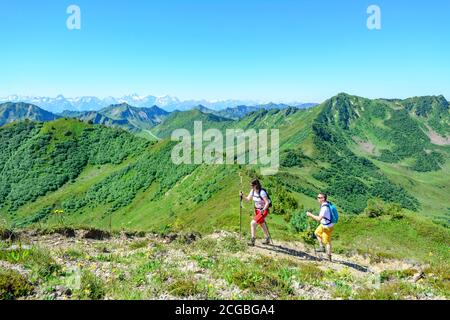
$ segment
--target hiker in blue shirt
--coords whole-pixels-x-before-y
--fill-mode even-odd
[[[334,225],[332,215],[332,211],[329,204],[327,200],[327,194],[321,193],[316,197],[320,205],[320,212],[318,216],[314,215],[312,212],[308,211],[307,216],[311,218],[320,223],[319,227],[316,229],[315,234],[319,242],[320,246],[317,252],[326,252],[328,257],[329,261],[331,261],[331,236],[333,232]]]

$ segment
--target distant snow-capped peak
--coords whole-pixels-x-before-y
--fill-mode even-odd
[[[33,104],[53,113],[60,113],[64,111],[97,111],[114,104],[126,103],[132,106],[150,108],[156,105],[166,111],[182,110],[189,110],[201,105],[209,109],[217,111],[229,108],[233,108],[242,105],[252,106],[261,105],[262,101],[252,100],[238,100],[234,99],[224,100],[181,100],[176,97],[168,95],[162,96],[154,96],[150,95],[144,96],[134,93],[132,94],[123,96],[118,98],[110,96],[104,98],[100,98],[93,96],[84,96],[69,98],[61,94],[53,98],[48,97],[23,96],[15,94],[4,97],[0,97],[0,102],[24,102]],[[293,103],[288,105],[296,106],[302,103]]]

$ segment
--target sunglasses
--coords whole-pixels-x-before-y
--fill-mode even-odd
[[[324,197],[322,196],[318,196],[317,199],[324,199]]]

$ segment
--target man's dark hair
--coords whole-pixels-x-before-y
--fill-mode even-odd
[[[325,201],[327,201],[327,199],[328,195],[325,193],[322,192],[318,194],[323,196]]]

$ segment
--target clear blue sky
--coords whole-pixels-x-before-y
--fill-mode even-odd
[[[119,96],[131,93],[163,95],[170,94],[184,99],[195,98],[220,99],[231,98],[282,101],[321,101],[339,92],[346,92],[368,97],[402,97],[431,94],[443,94],[450,100],[450,0],[411,1],[407,0],[188,0],[28,0],[0,0],[0,96],[16,93],[22,94],[54,96],[61,93],[67,96],[92,95],[101,96]],[[382,30],[372,32],[366,28],[367,7],[372,4],[380,5],[382,12]],[[81,7],[81,30],[69,31],[66,27],[66,9],[71,3]]]

